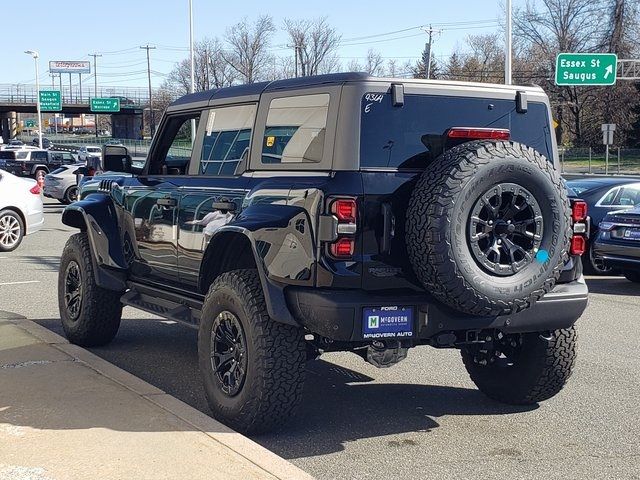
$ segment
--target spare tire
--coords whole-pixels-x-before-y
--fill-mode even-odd
[[[475,141],[462,144],[450,149],[429,165],[418,180],[409,202],[406,223],[406,238],[409,257],[417,278],[429,292],[446,305],[466,314],[494,316],[515,313],[529,307],[553,288],[567,259],[571,233],[570,210],[565,186],[554,165],[538,152],[519,143],[503,141]]]

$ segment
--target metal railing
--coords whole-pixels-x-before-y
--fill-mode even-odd
[[[88,104],[91,97],[99,97],[120,98],[121,107],[133,106],[140,107],[148,104],[148,89],[142,88],[125,87],[99,86],[96,91],[92,82],[88,81],[85,85],[65,85],[63,82],[62,87],[57,83],[53,85],[41,84],[40,90],[54,90],[61,91],[62,104]],[[28,84],[0,84],[0,103],[31,104],[35,104],[37,97],[36,86]]]
[[[636,148],[618,147],[610,147],[609,154],[608,164],[606,161],[606,156],[602,146],[595,148],[560,148],[559,151],[562,173],[605,174],[617,174],[640,175],[640,149]]]

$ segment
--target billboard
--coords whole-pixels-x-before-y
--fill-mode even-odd
[[[90,73],[90,61],[49,61],[49,73],[64,73],[81,74]]]

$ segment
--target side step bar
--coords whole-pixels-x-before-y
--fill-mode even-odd
[[[129,289],[121,298],[122,303],[159,316],[195,327],[197,327],[201,318],[202,302],[196,299],[177,293],[170,292],[138,283],[128,282]]]

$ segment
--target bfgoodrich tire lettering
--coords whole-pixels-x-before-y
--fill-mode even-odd
[[[204,302],[198,337],[198,350],[200,370],[202,372],[206,397],[215,417],[238,431],[246,433],[258,433],[281,427],[292,417],[301,399],[305,374],[306,352],[303,329],[275,322],[268,316],[260,282],[256,270],[235,270],[221,275],[214,281]],[[225,386],[214,366],[218,361],[212,361],[212,357],[218,354],[212,346],[212,332],[221,319],[227,321],[231,319],[233,340],[228,345],[237,344],[244,349],[243,356],[237,356],[238,368],[246,370],[241,381],[232,381]]]
[[[514,313],[529,307],[553,288],[567,258],[570,235],[570,211],[565,188],[559,174],[550,162],[534,150],[518,143],[497,141],[480,141],[462,144],[449,150],[429,165],[418,181],[410,201],[407,213],[407,248],[415,273],[426,289],[442,302],[461,312],[478,315],[498,315]],[[530,260],[510,273],[498,275],[480,262],[472,250],[469,239],[470,217],[484,193],[499,185],[521,186],[526,193],[534,196],[542,217],[541,239],[528,253]]]

